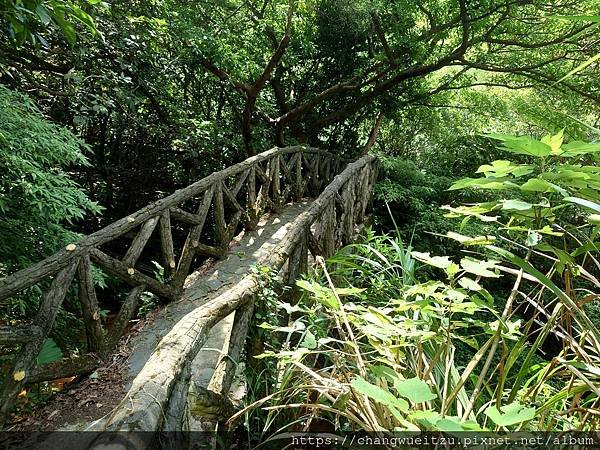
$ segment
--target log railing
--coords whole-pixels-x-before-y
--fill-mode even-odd
[[[236,323],[241,328],[232,334],[229,353],[245,338],[247,330],[247,312],[252,310],[254,297],[261,291],[261,282],[257,274],[249,274],[232,287],[182,318],[178,323],[161,341],[143,368],[134,380],[126,396],[109,415],[92,426],[89,430],[102,431],[177,431],[189,429],[189,410],[195,408],[187,403],[190,397],[191,363],[203,346],[212,327],[236,310]],[[290,226],[289,230],[271,255],[269,265],[272,270],[280,272],[286,282],[290,282],[307,269],[310,254],[327,257],[333,254],[339,247],[352,241],[360,227],[364,223],[371,199],[371,193],[377,170],[375,157],[367,155],[347,166]],[[230,379],[220,384],[217,393],[209,389],[200,400],[207,402],[206,407],[219,406],[226,410]],[[112,438],[110,434],[100,438],[90,446],[107,444],[103,440]],[[164,447],[175,446],[166,442]]]
[[[90,372],[114,348],[135,313],[142,293],[147,290],[168,301],[178,298],[196,259],[204,257],[220,257],[225,253],[232,238],[243,227],[250,229],[255,226],[262,213],[304,196],[317,196],[346,163],[338,156],[315,148],[296,146],[269,150],[211,175],[116,222],[69,245],[63,250],[30,267],[0,279],[0,305],[36,286],[50,285],[42,296],[38,312],[28,325],[0,326],[0,346],[18,348],[10,372],[5,375],[0,391],[0,420],[5,419],[24,384]],[[36,358],[52,329],[56,317],[69,291],[78,295],[88,344],[88,354],[36,367]],[[111,327],[106,331],[102,325],[92,267],[112,275],[131,287]],[[147,269],[152,258],[143,254],[152,236],[159,240],[164,275],[158,276]]]

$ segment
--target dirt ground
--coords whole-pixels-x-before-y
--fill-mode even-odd
[[[135,324],[122,338],[117,349],[110,357],[104,366],[98,368],[90,374],[74,378],[70,382],[66,383],[61,391],[54,394],[47,403],[34,407],[32,413],[19,420],[6,428],[7,431],[27,432],[42,431],[55,431],[61,429],[81,429],[86,425],[102,417],[111,411],[125,397],[128,380],[127,361],[131,351],[130,343],[132,338],[156,318],[161,310],[157,309]]]

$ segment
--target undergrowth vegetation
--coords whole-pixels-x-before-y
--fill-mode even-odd
[[[598,274],[600,174],[597,164],[600,145],[574,141],[565,144],[562,132],[539,139],[495,134],[487,137],[502,143],[501,152],[515,157],[511,159],[498,159],[477,169],[478,178],[466,178],[453,183],[418,173],[410,162],[384,161],[385,169],[396,168],[397,179],[388,178],[378,187],[380,193],[418,216],[419,207],[432,214],[434,203],[469,198],[485,199],[476,203],[447,205],[442,208],[446,220],[455,218],[455,231],[446,231],[444,238],[456,242],[463,250],[445,256],[438,251],[416,251],[397,228],[388,235],[365,230],[361,242],[344,248],[326,262],[318,258],[311,272],[296,284],[297,297],[270,295],[271,309],[280,313],[259,318],[260,327],[275,336],[254,359],[263,362],[261,376],[266,386],[232,422],[244,414],[256,440],[277,439],[283,432],[368,430],[380,432],[403,430],[463,431],[548,431],[593,430],[599,426],[600,335],[595,314],[599,288]],[[448,191],[442,194],[433,187],[439,181]],[[486,230],[489,234],[468,234],[465,230]],[[422,237],[413,229],[412,240]]]

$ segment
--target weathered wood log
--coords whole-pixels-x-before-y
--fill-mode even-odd
[[[320,155],[315,155],[313,163],[313,167],[311,171],[311,182],[313,191],[313,195],[317,195],[320,190],[322,181],[320,175],[320,171],[321,159]]]
[[[219,394],[223,397],[227,397],[234,378],[237,366],[240,364],[242,354],[244,349],[250,323],[254,309],[254,304],[250,302],[236,310],[227,354],[221,356],[215,368],[215,370],[207,387],[208,390]]]
[[[159,227],[161,243],[161,249],[165,271],[165,276],[167,279],[171,279],[176,268],[176,264],[173,240],[171,229],[170,212],[167,210],[161,214]]]
[[[74,243],[75,248],[59,252],[25,269],[10,275],[0,280],[0,302],[5,299],[37,283],[44,278],[57,272],[68,265],[73,260],[78,258],[92,248],[98,247],[132,230],[152,217],[157,216],[165,210],[176,207],[185,201],[197,196],[203,193],[217,182],[239,174],[252,167],[277,155],[297,153],[317,154],[326,152],[322,150],[309,147],[295,146],[296,147],[276,148],[263,152],[244,161],[212,174],[193,184],[149,205]]]
[[[332,178],[331,165],[332,158],[330,155],[326,155],[325,157],[324,155],[324,161],[322,165],[323,171],[322,169],[322,174],[321,176],[324,184],[328,184]]]
[[[303,186],[302,171],[302,155],[298,154],[295,159],[294,166],[295,179],[294,186],[295,192],[294,190],[296,200],[300,200],[303,196],[304,192]]]
[[[238,201],[237,200],[234,194],[224,185],[222,185],[223,195],[224,193],[225,197],[228,201],[236,210],[241,212],[244,213],[246,212],[246,208],[242,207]]]
[[[32,325],[21,325],[17,326],[0,326],[0,344],[5,345],[19,344],[24,343],[41,338],[41,330],[38,326]]]
[[[323,256],[323,250],[321,245],[318,239],[317,239],[309,228],[306,232],[307,240],[307,246],[310,251],[310,252],[315,258],[318,256]]]
[[[156,431],[161,429],[165,420],[164,412],[168,407],[170,396],[180,380],[185,376],[185,365],[194,358],[206,340],[212,326],[251,299],[258,285],[253,276],[247,276],[234,287],[184,316],[181,320],[160,342],[146,364],[134,380],[127,395],[113,412],[104,426],[105,430]]]
[[[195,416],[215,421],[222,421],[226,420],[236,413],[239,409],[231,401],[227,396],[194,384],[190,390],[189,401],[191,414]]]
[[[170,217],[174,220],[184,223],[193,225],[197,225],[204,221],[202,218],[195,214],[190,213],[179,208],[170,208]]]
[[[195,249],[195,254],[200,255],[207,256],[215,258],[221,258],[223,255],[223,249],[219,247],[212,246],[200,243],[198,243]]]
[[[100,311],[96,294],[93,278],[91,261],[89,255],[85,254],[81,258],[78,269],[79,289],[79,298],[81,306],[88,343],[88,348],[90,352],[103,354],[104,350],[104,332],[101,323]]]
[[[287,262],[287,266],[283,277],[285,284],[289,285],[293,284],[294,280],[302,273],[301,268],[301,262],[302,258],[305,253],[306,244],[305,244],[306,236],[303,236],[291,253],[291,254]]]
[[[41,331],[37,338],[24,343],[20,352],[16,358],[10,373],[4,379],[0,392],[0,398],[3,402],[0,406],[0,422],[4,423],[13,407],[16,396],[22,388],[25,379],[33,366],[46,338],[50,332],[60,306],[64,299],[78,266],[78,260],[73,260],[70,265],[60,271],[54,279],[48,291],[44,294],[40,308],[33,322]]]
[[[169,399],[168,405],[165,411],[165,421],[161,431],[169,434],[162,434],[159,448],[162,450],[172,450],[191,449],[190,420],[190,409],[188,401],[189,397],[191,377],[191,361],[187,361]]]
[[[278,155],[275,155],[271,161],[272,166],[270,175],[271,179],[272,191],[272,196],[275,207],[279,207],[281,204],[281,197],[280,174],[280,159]]]
[[[107,335],[106,342],[106,347],[108,351],[110,351],[115,348],[126,329],[129,322],[133,317],[137,309],[140,297],[146,288],[146,285],[140,285],[135,287],[130,291],[122,305],[120,310],[114,322]]]
[[[182,288],[186,278],[189,273],[190,267],[198,246],[200,237],[205,221],[207,215],[214,196],[214,186],[213,186],[205,192],[203,199],[199,207],[196,215],[201,219],[189,232],[183,247],[176,273],[172,284],[177,288]]]
[[[218,247],[225,248],[228,244],[226,230],[227,226],[225,218],[225,212],[223,200],[223,183],[218,183],[215,187],[215,193],[213,203],[214,208],[215,230],[215,237]]]
[[[225,232],[226,240],[225,238],[226,245],[221,248],[224,254],[227,251],[229,244],[235,235],[237,227],[240,222],[240,220],[243,215],[243,211],[237,211],[233,216],[230,222],[227,226]]]
[[[286,185],[282,192],[280,196],[280,204],[286,204],[290,199],[291,201],[290,195],[292,191],[293,187],[293,185],[289,184],[287,185]]]
[[[352,240],[354,231],[354,204],[352,184],[349,181],[345,186],[342,192],[343,211],[342,226],[341,228],[343,232],[342,239],[342,244],[344,245],[348,244]]]
[[[145,284],[148,290],[156,294],[169,300],[174,300],[178,295],[180,291],[170,286],[164,284],[138,271],[127,266],[122,262],[108,255],[97,249],[90,249],[90,255],[91,259],[105,270],[110,273],[118,277],[130,285],[134,287]]]
[[[235,199],[235,196],[236,198],[241,189],[245,184],[248,176],[250,172],[249,168],[248,170],[243,171],[236,183],[234,187],[230,190]]]
[[[294,164],[294,157],[297,155],[292,155],[287,162],[283,158],[280,158],[280,166],[281,180],[284,186],[281,193],[280,198],[279,204],[282,205],[288,202],[288,200],[292,200],[290,194],[295,191],[295,177],[292,169],[290,169],[290,164]]]
[[[335,237],[336,231],[336,213],[334,201],[331,201],[329,205],[325,209],[323,213],[323,218],[324,222],[323,227],[323,233],[321,237],[322,242],[323,254],[325,258],[331,257],[335,252],[337,245]]]
[[[292,172],[290,168],[290,163],[293,163],[293,160],[295,155],[294,155],[290,157],[290,158],[287,162],[282,159],[284,158],[280,158],[280,169],[281,173],[285,180],[292,184],[294,183],[294,178]]]
[[[299,264],[298,271],[299,274],[303,274],[307,272],[309,268],[309,259],[308,255],[309,251],[308,246],[308,237],[305,233],[301,248]]]
[[[248,218],[245,224],[245,229],[250,230],[254,229],[258,220],[258,211],[256,205],[256,180],[255,167],[252,167],[250,170],[247,181],[247,206]]]
[[[141,227],[140,230],[123,258],[123,263],[128,267],[133,268],[140,256],[145,246],[153,232],[158,222],[158,218],[152,217],[145,222]]]
[[[257,194],[257,198],[256,200],[255,207],[256,223],[262,214],[267,210],[270,205],[270,197],[269,197],[271,186],[271,173],[272,169],[271,160],[267,160],[267,165],[265,178],[262,182],[261,186]],[[256,174],[258,175],[259,166],[257,164],[256,169]]]
[[[82,356],[51,362],[32,368],[26,378],[26,383],[36,383],[68,377],[82,375],[90,373],[104,362],[101,356],[93,353],[89,353]]]
[[[360,199],[357,205],[359,209],[358,212],[357,223],[363,223],[368,204],[368,199],[371,195],[370,190],[370,166],[366,166],[361,170],[360,187]]]
[[[255,175],[260,181],[262,183],[266,183],[269,179],[267,174],[258,163],[254,167]]]

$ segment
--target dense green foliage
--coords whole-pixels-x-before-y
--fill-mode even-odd
[[[85,153],[87,148],[83,142],[66,129],[55,125],[44,118],[29,98],[0,86],[0,184],[0,212],[2,216],[0,223],[0,234],[5,237],[0,240],[0,274],[5,274],[27,266],[54,252],[66,242],[75,238],[74,233],[63,226],[100,211],[98,206],[90,201],[68,174],[69,169],[88,165]]]
[[[90,156],[94,170],[80,169],[76,175],[95,200],[107,207],[105,218],[114,219],[158,196],[245,156],[277,144],[299,141],[356,155],[377,113],[384,112],[383,134],[405,142],[402,152],[431,143],[439,149],[468,144],[468,133],[487,121],[515,121],[513,102],[520,101],[555,123],[547,114],[556,108],[584,119],[597,99],[597,80],[588,68],[553,86],[578,63],[589,59],[596,28],[593,23],[556,18],[594,12],[595,4],[592,0],[576,5],[570,2],[478,2],[472,5],[456,0],[403,1],[389,2],[321,0],[234,1],[220,2],[95,2],[27,1],[17,15],[10,7],[0,19],[0,27],[14,29],[14,18],[21,15],[34,39],[14,39],[9,32],[0,38],[0,69],[6,74],[2,83],[34,93],[40,106],[55,120],[79,133],[93,149]],[[544,95],[530,94],[532,102],[517,97],[508,104],[502,99],[517,88],[546,88]],[[77,34],[77,45],[70,45],[72,33],[54,19],[63,12]],[[73,10],[92,13],[95,22],[82,21]],[[464,108],[455,114],[447,108]]]
[[[477,169],[484,177],[457,180],[449,190],[475,188],[499,192],[495,199],[471,205],[444,206],[450,217],[464,217],[461,228],[471,220],[483,221],[494,234],[474,236],[447,231],[447,238],[457,241],[469,252],[450,256],[414,251],[399,238],[378,237],[368,230],[363,242],[347,247],[296,284],[304,291],[296,305],[273,301],[269,308],[279,310],[279,316],[272,316],[259,326],[281,335],[258,358],[277,361],[269,366],[275,385],[244,412],[256,415],[255,407],[265,408],[259,427],[251,431],[262,441],[283,430],[309,431],[372,430],[491,431],[522,430],[594,430],[599,424],[593,412],[600,404],[597,386],[600,351],[597,315],[589,315],[585,305],[597,300],[600,240],[597,165],[585,165],[595,162],[600,146],[576,141],[563,143],[563,131],[538,140],[497,134],[490,136],[503,142],[505,152],[526,156],[525,164],[500,159]],[[395,163],[399,173],[413,175],[408,181],[418,179],[411,164]],[[499,280],[508,276],[514,284],[511,289],[502,290]]]
[[[306,143],[352,158],[369,151],[378,154],[382,168],[374,193],[373,227],[359,244],[347,248],[305,276],[296,289],[282,293],[268,283],[253,337],[272,346],[268,353],[247,363],[252,396],[268,410],[248,409],[246,427],[257,440],[291,424],[296,429],[326,428],[544,430],[593,429],[598,418],[598,333],[599,149],[598,0],[420,0],[245,0],[201,1],[0,0],[0,278],[32,264],[74,240],[198,179],[273,146]],[[80,348],[77,289],[71,290],[40,360],[76,355]],[[0,322],[10,324],[27,323],[40,305],[40,285],[3,306]],[[109,315],[122,300],[121,289],[98,289],[103,315]],[[138,315],[146,314],[160,300],[144,293]],[[158,278],[165,274],[157,262]]]

